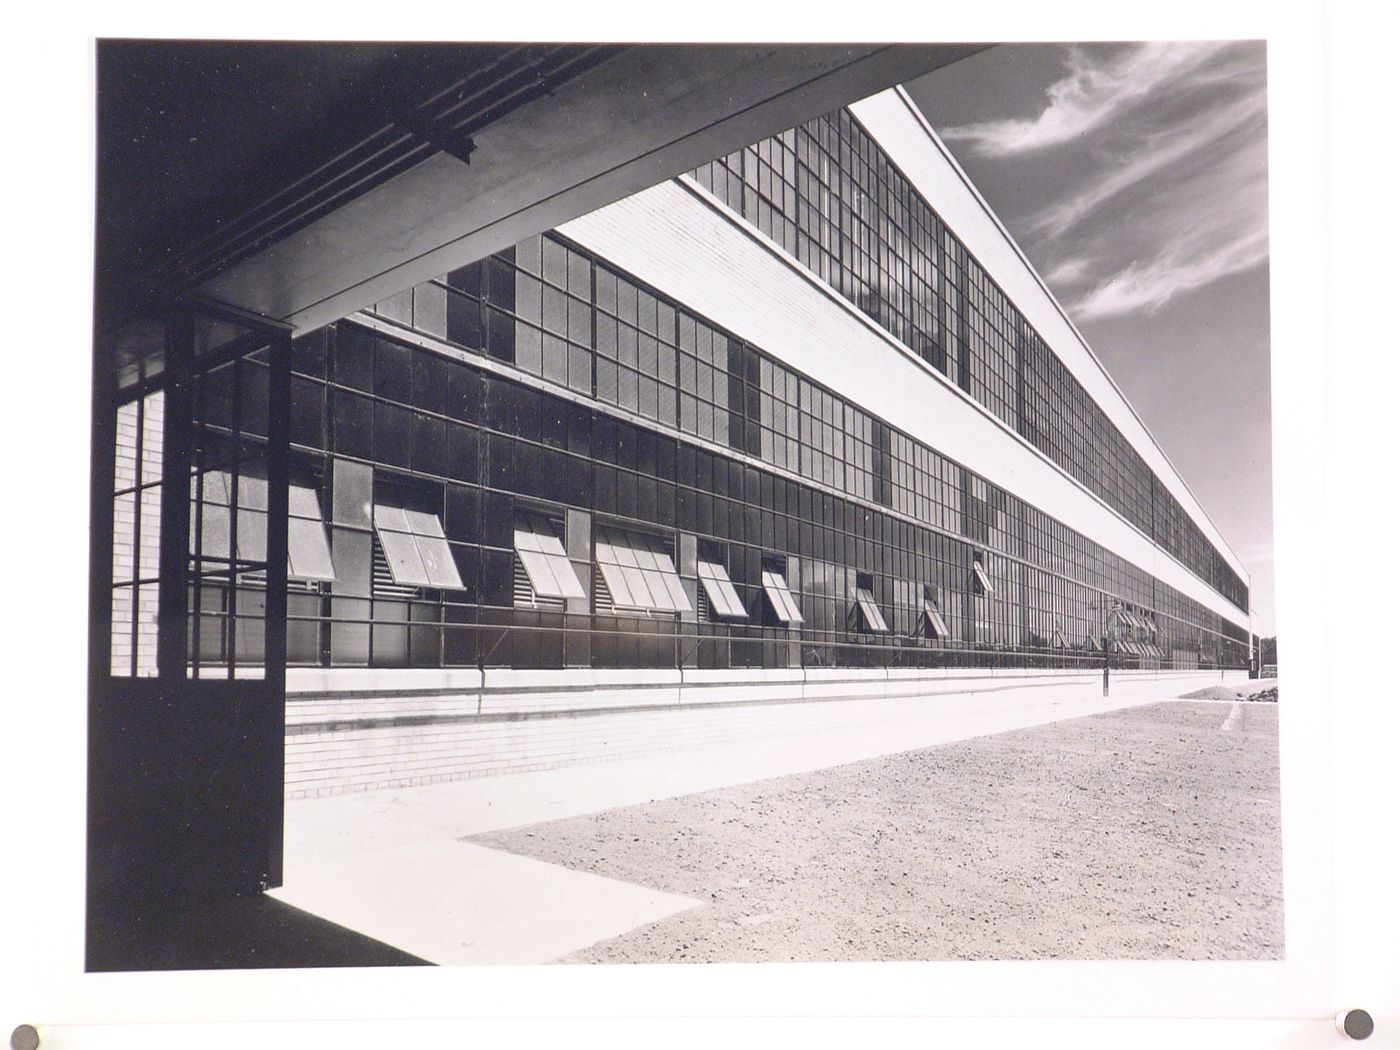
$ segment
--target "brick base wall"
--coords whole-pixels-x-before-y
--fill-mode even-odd
[[[1098,688],[1099,675],[1079,672],[859,670],[718,672],[489,672],[443,672],[430,679],[413,672],[291,672],[287,708],[286,792],[294,798],[552,768],[758,739],[853,728],[909,717],[911,703],[943,694],[1035,688],[1048,699]],[[1220,681],[1219,672],[1115,672],[1114,682],[1150,679],[1181,686],[1179,692]]]

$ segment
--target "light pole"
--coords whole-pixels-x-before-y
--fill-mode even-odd
[[[1103,654],[1103,672],[1102,679],[1103,697],[1109,696],[1110,688],[1110,633],[1109,622],[1111,613],[1121,607],[1121,603],[1114,602],[1111,610],[1106,595],[1102,600],[1096,601],[1089,606],[1101,613],[1101,632],[1100,643]]]

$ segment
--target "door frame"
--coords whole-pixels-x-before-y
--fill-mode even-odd
[[[157,374],[119,389],[117,340],[99,340],[94,354],[89,588],[88,817],[88,959],[115,922],[159,922],[187,909],[280,885],[282,879],[291,328],[208,300],[186,299],[144,322],[162,358]],[[192,664],[190,649],[190,491],[201,424],[194,401],[198,377],[261,352],[256,369],[267,369],[266,404],[257,385],[238,385],[231,395],[236,411],[263,415],[262,435],[236,437],[259,451],[267,474],[266,553],[261,678],[235,674],[236,655],[219,678]],[[113,627],[117,418],[123,406],[158,393],[163,404],[159,480],[159,545],[156,612],[154,665],[139,664],[134,653],[126,673],[113,673]],[[242,332],[226,345],[207,351],[196,344],[200,328],[215,324]],[[146,561],[129,536],[124,538],[138,584]],[[136,537],[140,537],[142,463],[137,462]],[[132,585],[131,623],[142,614]],[[230,591],[238,578],[229,564]]]

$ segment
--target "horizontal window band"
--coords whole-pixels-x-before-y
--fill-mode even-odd
[[[673,181],[746,234],[766,251],[783,261],[831,300],[858,318],[870,329],[942,381],[1039,453],[1049,462],[1126,521],[1128,517],[1127,509],[1116,507],[1109,494],[1075,476],[1069,464],[1061,462],[1047,451],[1036,447],[1017,428],[998,413],[983,382],[985,396],[975,397],[970,390],[963,388],[951,373],[946,374],[911,348],[903,338],[866,310],[848,290],[840,290],[830,283],[838,272],[845,272],[850,277],[854,272],[834,255],[827,254],[832,261],[833,273],[819,275],[808,262],[795,255],[790,247],[778,242],[770,227],[766,231],[757,214],[752,211],[749,203],[756,188],[750,183],[737,207],[725,195],[709,187],[703,173],[718,168],[737,176],[730,166],[734,157],[741,157],[745,168],[759,143],[708,163]],[[937,280],[929,288],[937,295],[937,299],[960,321],[965,331],[955,338],[966,349],[973,334],[983,336],[997,327],[985,308],[991,289],[1016,312],[1020,322],[1034,333],[1028,321],[1019,315],[1019,309],[962,243],[960,239],[914,185],[900,172],[897,164],[891,160],[888,170],[896,173],[911,194],[922,202],[933,220],[928,229],[942,234],[934,238],[934,257],[939,261],[931,268]],[[812,126],[824,122],[848,120],[852,126],[858,128],[875,150],[883,154],[883,148],[863,127],[851,108],[847,107],[803,124],[792,130],[801,133]],[[973,379],[985,379],[991,367],[991,361],[967,360],[959,368]],[[1207,545],[1217,546],[1158,477],[1157,483],[1167,490],[1167,494]],[[847,215],[859,224],[854,205],[835,195],[837,212],[824,217],[827,223],[839,222],[839,215]],[[1008,377],[1001,384],[1003,410],[1010,410],[1012,381]],[[855,236],[853,232],[837,225],[833,234],[845,243]],[[799,216],[787,216],[781,207],[773,213],[800,228]],[[778,146],[778,137],[771,137],[762,141],[790,153],[794,145]],[[1187,569],[1214,590],[1208,573]],[[1035,332],[1036,339],[1058,360],[1058,354]],[[1146,536],[1148,529],[1129,521],[1129,525]],[[1074,384],[1080,383],[1067,366],[1060,362]],[[865,224],[865,228],[873,235],[879,234],[877,225]],[[1167,554],[1185,565],[1183,559],[1159,544]],[[1151,474],[1157,474],[1153,467],[1142,459],[1143,468]],[[875,176],[875,168],[857,163],[871,176]],[[1144,426],[1144,432],[1160,452],[1160,447]],[[882,208],[878,188],[874,197],[877,208]],[[873,255],[865,254],[868,264],[880,255],[878,251]],[[966,299],[966,308],[960,312],[959,297]],[[827,188],[822,193],[837,194],[836,188]],[[1179,473],[1168,463],[1168,467],[1180,479]],[[1090,351],[1090,355],[1101,370],[1101,365]],[[765,205],[771,209],[775,207],[770,200]],[[951,355],[955,350],[950,346],[945,348]],[[1129,404],[1129,411],[1141,422]],[[1036,280],[1044,287],[1042,280],[1036,274]],[[978,304],[984,304],[981,310],[973,308]],[[1075,336],[1083,341],[1076,328]],[[1207,521],[1210,517],[1200,508]]]
[[[478,371],[506,378],[525,387],[587,407],[590,411],[662,433],[707,452],[801,485],[812,490],[885,515],[895,521],[906,522],[933,534],[948,537],[962,543],[973,542],[967,535],[915,517],[908,513],[836,487],[699,436],[633,413],[619,407],[569,391],[477,353],[462,350],[424,333],[408,330],[375,317],[359,314],[349,319],[353,323],[459,361]],[[997,550],[1001,556],[1066,582],[1092,590],[1106,589],[1019,556]],[[1069,532],[1069,544],[1077,537],[1096,546],[1102,546],[1055,521]],[[1173,617],[1192,628],[1217,633],[1213,628]],[[512,492],[489,484],[480,484],[482,491]],[[512,439],[546,447],[543,443],[511,435]],[[1159,585],[1176,593],[1176,589],[1158,580]],[[629,469],[604,463],[617,471]],[[1197,575],[1183,564],[1182,568]],[[1221,615],[1208,609],[1211,615]]]

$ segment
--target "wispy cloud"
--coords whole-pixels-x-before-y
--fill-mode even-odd
[[[1066,258],[1056,264],[1044,274],[1045,281],[1051,285],[1066,284],[1072,284],[1083,280],[1092,273],[1090,260],[1082,256]]]
[[[1069,73],[1038,92],[1045,108],[1034,118],[967,123],[943,132],[945,138],[962,139],[1011,185],[1036,187],[1013,227],[1051,285],[1079,320],[1156,312],[1177,297],[1267,260],[1267,107],[1265,71],[1258,48],[1242,42],[1086,46],[1063,51]]]
[[[1119,163],[1079,192],[1048,207],[1028,221],[1027,229],[1037,236],[1058,237],[1091,215],[1107,201],[1186,160],[1199,151],[1219,144],[1235,135],[1248,125],[1262,120],[1267,110],[1262,82],[1257,89],[1203,114],[1200,119],[1184,128],[1176,125],[1154,129],[1137,136],[1123,148],[1126,155]]]
[[[1111,220],[1084,236],[1073,257],[1077,268],[1079,259],[1088,258],[1095,273],[1106,275],[1080,295],[1070,310],[1079,321],[1137,312],[1155,313],[1177,296],[1254,267],[1268,259],[1267,181],[1262,130],[1256,129],[1250,136],[1240,138],[1231,148],[1212,151],[1209,163],[1196,164],[1188,174],[1154,185],[1151,206],[1131,208],[1131,227]]]
[[[1009,156],[1068,142],[1102,125],[1154,93],[1164,84],[1179,83],[1230,45],[1190,45],[1156,42],[1135,45],[1102,60],[1081,49],[1070,49],[1068,74],[1047,87],[1045,108],[1033,118],[985,121],[946,129],[941,133],[945,140],[969,142],[974,150],[988,156]]]
[[[1210,251],[1181,258],[1180,253],[1169,252],[1145,264],[1133,263],[1093,289],[1070,309],[1075,318],[1084,320],[1126,314],[1142,310],[1154,313],[1179,294],[1199,288],[1227,276],[1247,270],[1268,258],[1267,230],[1253,230]]]

